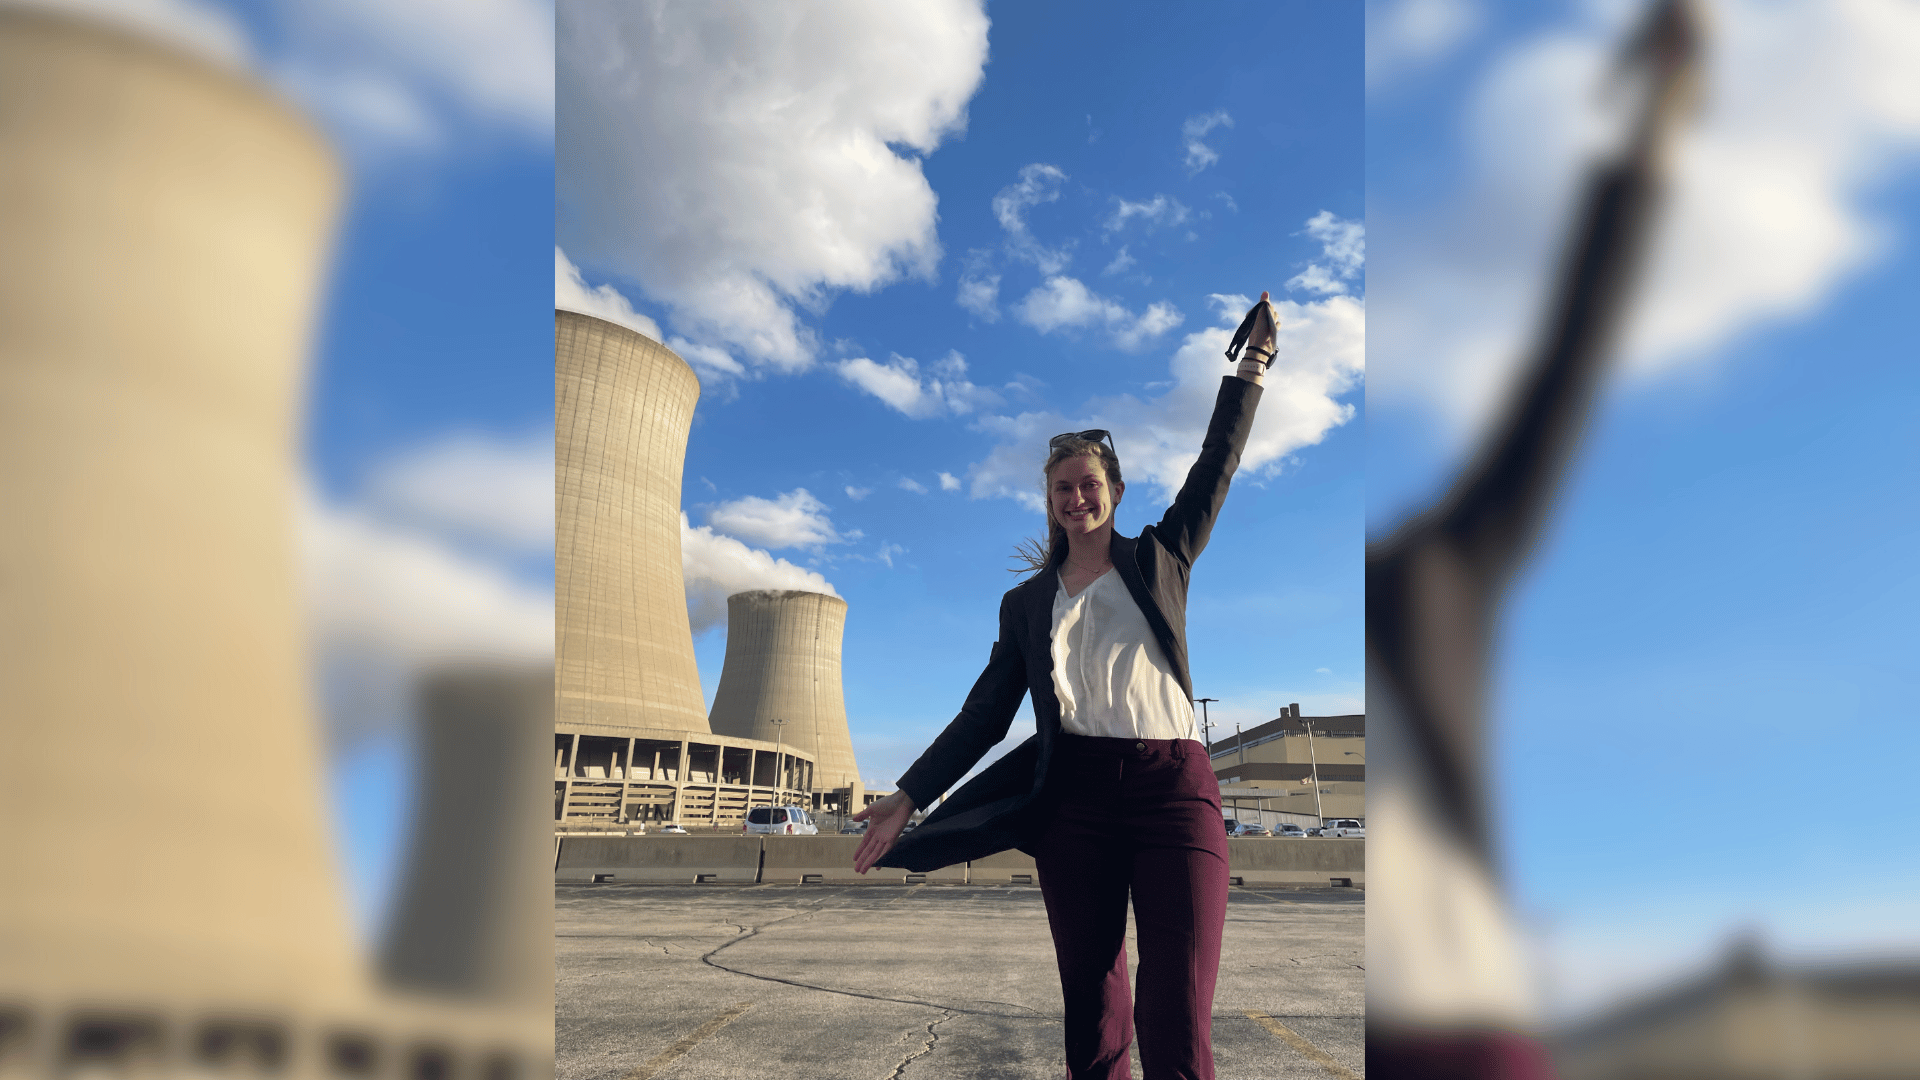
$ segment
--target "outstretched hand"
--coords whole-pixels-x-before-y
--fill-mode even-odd
[[[911,798],[903,791],[894,791],[851,817],[852,821],[868,821],[868,828],[856,852],[854,865],[855,871],[863,875],[891,849],[916,808]]]

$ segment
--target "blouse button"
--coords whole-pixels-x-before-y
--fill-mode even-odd
[[[1144,752],[1147,748],[1145,741],[1138,741],[1135,745],[1135,750]]]

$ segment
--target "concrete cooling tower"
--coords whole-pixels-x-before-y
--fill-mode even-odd
[[[0,752],[1,1002],[14,998],[24,977],[55,1001],[246,1003],[298,1013],[365,993],[365,963],[349,930],[321,781],[322,752],[309,699],[295,539],[298,431],[307,346],[342,182],[332,152],[304,118],[242,78],[115,29],[37,8],[0,7],[0,394],[0,710],[7,745]]]
[[[296,531],[306,356],[343,181],[331,150],[305,118],[246,78],[91,18],[42,6],[0,5],[0,519],[0,1076],[551,1077],[552,1006],[487,984],[476,1005],[381,989],[350,925],[322,775],[324,752],[312,702]],[[494,950],[488,971],[527,971],[535,965]],[[527,870],[544,870],[543,845],[533,845]]]
[[[727,641],[723,671],[710,720],[714,733],[770,742],[783,739],[786,745],[815,755],[817,791],[855,784],[859,776],[851,744],[842,687],[842,644],[847,604],[842,598],[808,591],[756,590],[734,594],[728,598]],[[782,726],[771,722],[777,719],[790,721]]]
[[[709,732],[694,653],[682,571],[680,532],[681,478],[690,424],[700,388],[694,372],[680,357],[656,341],[608,321],[569,311],[556,311],[556,725],[560,730]]]

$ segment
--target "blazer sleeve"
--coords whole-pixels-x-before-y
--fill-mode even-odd
[[[957,716],[898,782],[918,808],[925,809],[971,769],[988,751],[1005,737],[1027,691],[1025,663],[1015,639],[1012,593],[1001,601],[999,640],[994,644],[987,666],[974,685]]]
[[[1220,389],[1199,456],[1169,509],[1158,524],[1150,527],[1162,546],[1189,567],[1204,549],[1249,436],[1262,387],[1238,376],[1226,376]]]

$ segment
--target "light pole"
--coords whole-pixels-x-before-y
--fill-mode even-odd
[[[1196,698],[1196,702],[1202,704],[1203,716],[1201,724],[1209,758],[1211,761],[1210,722],[1207,715],[1207,703],[1216,702],[1220,699],[1206,698]]]
[[[1310,765],[1315,798],[1316,817],[1319,821],[1320,827],[1324,828],[1325,820],[1322,813],[1320,788],[1317,776],[1317,760],[1315,756],[1312,726],[1310,720],[1302,718],[1301,722],[1309,737]]]
[[[781,794],[786,786],[785,782],[786,776],[783,758],[784,742],[784,726],[791,721],[785,719],[769,719],[776,726],[778,738],[776,756],[776,796],[775,801],[776,805],[782,804],[783,800]]]
[[[1245,750],[1243,738],[1241,734],[1241,725],[1236,723],[1236,746],[1238,750],[1239,763],[1244,766],[1245,762],[1244,750]]]

